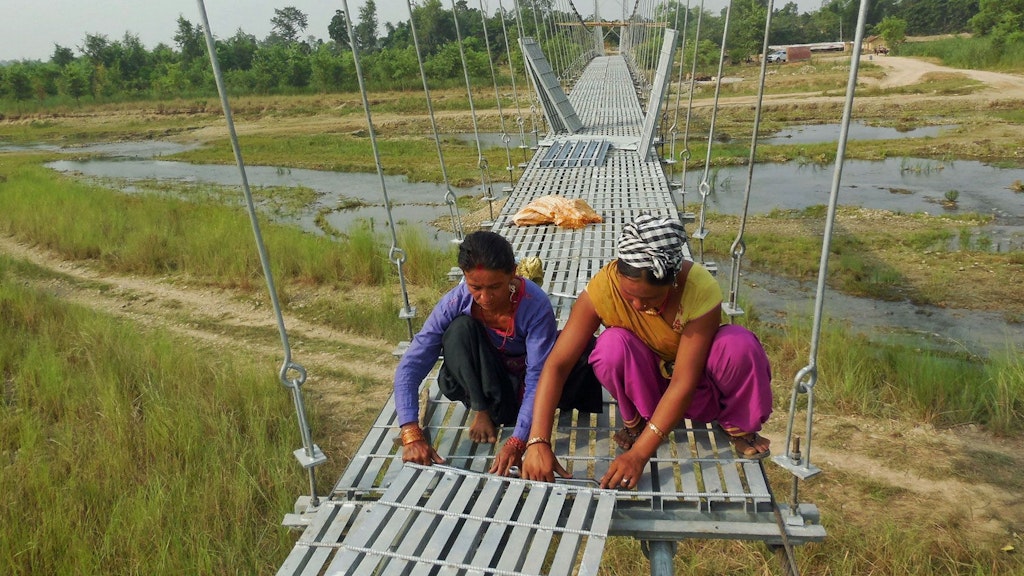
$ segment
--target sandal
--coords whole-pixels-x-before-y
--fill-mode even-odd
[[[768,445],[771,441],[756,433],[750,433],[730,436],[730,440],[738,454],[745,458],[757,460],[764,458],[770,455],[770,450],[766,448],[764,451],[758,451],[757,446],[759,440],[764,440]]]

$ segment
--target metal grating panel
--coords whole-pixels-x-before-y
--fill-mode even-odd
[[[567,168],[598,167],[603,166],[606,155],[610,146],[609,142],[605,140],[588,141],[576,140],[569,140],[556,143],[549,147],[540,160],[539,164],[540,168]]]
[[[534,83],[546,117],[555,132],[577,133],[582,127],[581,122],[573,106],[565,94],[555,74],[543,53],[538,43],[532,38],[525,37],[520,39],[520,46],[529,65],[529,69],[534,79]]]
[[[616,499],[614,492],[576,486],[528,482],[439,466],[406,465],[386,493],[376,502],[358,509],[347,503],[330,503],[321,514],[337,516],[336,509],[346,515],[344,522],[333,523],[347,526],[347,536],[308,529],[296,546],[293,556],[318,553],[334,554],[324,573],[331,575],[395,575],[460,574],[470,570],[475,574],[514,575],[588,576],[597,574]]]

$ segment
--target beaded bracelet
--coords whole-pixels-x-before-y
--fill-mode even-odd
[[[515,450],[518,454],[522,455],[526,449],[526,445],[524,441],[516,437],[512,436],[506,442],[506,446],[510,447]]]
[[[667,435],[657,426],[652,422],[648,421],[648,428],[663,441],[667,439]]]

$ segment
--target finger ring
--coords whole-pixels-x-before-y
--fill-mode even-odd
[[[628,477],[623,477],[622,479],[622,483],[624,484],[628,484],[629,483],[631,479]]]

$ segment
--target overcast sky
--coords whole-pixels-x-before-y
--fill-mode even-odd
[[[198,1],[191,0],[4,0],[4,17],[0,19],[0,61],[27,59],[47,60],[52,56],[55,44],[70,48],[78,55],[86,34],[102,34],[112,41],[119,40],[128,32],[137,35],[148,50],[162,42],[173,47],[177,18],[181,15],[194,24],[201,23]],[[276,8],[294,6],[308,15],[308,27],[304,34],[327,39],[327,27],[336,10],[344,8],[341,0],[204,0],[211,28],[217,38],[231,37],[240,28],[262,40],[270,31],[270,21]],[[386,21],[394,22],[408,20],[407,0],[375,0],[381,25]],[[606,18],[622,17],[622,2],[618,0],[599,0],[602,16]],[[574,0],[577,9],[585,16],[593,12],[594,0]],[[728,0],[704,0],[705,9],[718,13]],[[821,4],[820,0],[796,0],[802,11],[814,10]],[[349,0],[349,9],[355,17],[365,0]],[[498,0],[485,0],[484,5],[489,14],[498,8]],[[513,0],[502,0],[502,5],[508,11],[514,6]],[[481,0],[467,0],[471,7],[478,8]],[[451,0],[442,0],[442,5],[450,9]],[[691,6],[698,7],[701,0],[691,0]],[[784,4],[784,0],[776,0],[776,8]]]

